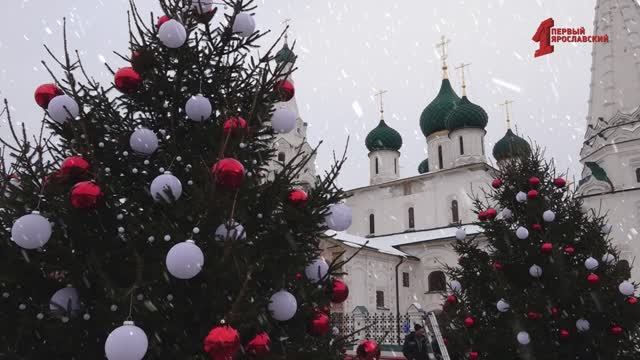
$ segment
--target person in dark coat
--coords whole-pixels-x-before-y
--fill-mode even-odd
[[[408,334],[405,338],[403,348],[403,354],[407,360],[428,360],[430,351],[430,344],[428,339],[426,335],[426,331],[421,325],[417,324],[414,327],[414,331]]]

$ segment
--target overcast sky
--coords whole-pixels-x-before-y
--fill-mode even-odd
[[[258,0],[257,23],[260,30],[272,29],[274,37],[283,27],[282,20],[292,18],[291,37],[297,40],[298,70],[295,74],[297,97],[303,119],[309,123],[309,137],[312,145],[324,139],[317,161],[319,170],[326,169],[333,150],[341,151],[350,135],[349,160],[339,181],[346,188],[368,185],[368,159],[363,137],[378,123],[379,117],[374,93],[379,89],[387,90],[385,112],[387,122],[403,135],[401,171],[403,177],[417,174],[417,166],[426,156],[426,143],[419,127],[419,117],[423,109],[436,95],[441,81],[440,64],[435,46],[443,34],[450,38],[449,55],[450,69],[463,62],[472,64],[467,74],[469,99],[483,107],[489,114],[486,142],[488,151],[506,132],[504,110],[497,104],[513,99],[513,117],[520,133],[546,147],[548,155],[554,157],[560,169],[569,169],[572,176],[579,177],[578,153],[585,129],[591,60],[591,44],[556,44],[554,54],[535,59],[532,54],[537,47],[531,38],[542,20],[553,16],[557,27],[586,27],[588,35],[592,32],[595,0],[492,0],[488,1],[456,0],[413,0],[391,1],[351,0],[334,1],[318,0]],[[112,80],[104,69],[103,60],[115,67],[126,66],[112,51],[126,52],[128,37],[126,13],[129,4],[123,0],[2,0],[0,4],[0,13],[4,15],[0,25],[0,96],[9,98],[17,121],[25,121],[31,129],[39,126],[43,113],[33,101],[33,91],[40,84],[50,80],[39,61],[47,57],[42,44],[47,43],[56,51],[61,52],[61,19],[67,16],[70,46],[80,51],[90,74],[106,83]],[[160,11],[156,0],[137,0],[138,5],[144,13]],[[459,73],[450,73],[456,91],[460,93]],[[273,40],[272,36],[265,40],[265,47]]]

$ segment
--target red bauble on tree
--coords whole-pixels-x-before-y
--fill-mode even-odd
[[[381,355],[381,351],[379,346],[377,342],[373,340],[365,340],[357,347],[356,352],[358,359],[367,360],[378,360]]]
[[[74,185],[71,191],[71,195],[70,199],[73,207],[79,209],[91,209],[96,207],[98,203],[102,196],[102,191],[98,185],[91,181],[84,181],[78,183]]]
[[[454,295],[449,295],[448,297],[447,295],[446,302],[449,304],[453,305],[457,303],[458,301],[457,297]]]
[[[270,338],[266,332],[263,332],[258,334],[251,340],[247,343],[246,350],[247,353],[256,356],[266,355],[266,354],[270,353],[270,347],[271,343]]]
[[[54,84],[44,84],[37,87],[34,94],[35,100],[37,104],[41,107],[45,109],[47,108],[50,101],[55,97],[63,94],[63,91]]]
[[[542,231],[542,225],[537,223],[535,223],[531,225],[532,230],[537,231]]]
[[[554,306],[555,307],[551,307],[550,312],[553,317],[556,317],[560,315],[560,310],[559,308]]]
[[[497,178],[493,180],[491,184],[493,188],[497,188],[496,189],[502,186],[503,182],[501,179]]]
[[[503,265],[502,263],[498,261],[494,261],[493,264],[493,266],[494,270],[499,271],[503,269]]]
[[[160,17],[159,18],[156,24],[156,27],[159,28],[165,23],[172,19],[169,16],[165,15],[164,15]]]
[[[469,360],[478,360],[479,358],[479,354],[480,353],[473,351],[469,353]]]
[[[482,211],[478,213],[478,220],[482,221],[486,221],[488,218],[487,219],[487,215],[486,211]]]
[[[552,253],[553,249],[553,244],[549,243],[543,243],[541,247],[541,251],[543,254],[547,254],[547,255]]]
[[[131,61],[132,68],[139,73],[144,73],[150,70],[154,67],[155,63],[155,59],[152,53],[144,49],[140,49],[132,52]]]
[[[312,318],[309,323],[308,328],[308,333],[313,336],[324,336],[329,333],[330,329],[330,320],[329,316],[325,313],[319,310],[315,310]]]
[[[566,184],[566,180],[560,177],[559,177],[555,179],[554,180],[553,182],[556,187],[561,188],[565,186]]]
[[[296,273],[295,275],[295,279],[299,281],[300,279],[301,281],[303,277],[301,273]]]
[[[626,302],[631,305],[634,305],[638,303],[638,298],[637,298],[633,296],[626,298]]]
[[[308,201],[308,196],[306,192],[301,189],[295,189],[290,192],[288,196],[288,200],[290,204],[297,207],[301,207],[305,205]]]
[[[65,159],[62,164],[60,170],[60,174],[66,176],[77,176],[86,174],[90,169],[90,164],[81,156],[72,156]]]
[[[559,337],[561,340],[565,340],[569,339],[570,335],[570,334],[569,330],[565,329],[560,329],[559,332]]]
[[[223,125],[223,131],[225,135],[242,135],[246,134],[248,127],[248,122],[243,118],[239,116],[231,117],[226,120]]]
[[[529,311],[527,314],[527,318],[530,320],[538,320],[542,318],[542,314],[538,312],[534,311]]]
[[[224,325],[214,327],[209,333],[204,340],[204,350],[209,356],[211,360],[231,360],[240,348],[240,339],[238,331],[230,326]]]
[[[295,89],[294,85],[291,81],[287,80],[281,80],[276,83],[273,90],[277,93],[281,101],[285,102],[290,100],[294,97],[295,93]]]
[[[469,316],[464,319],[464,323],[465,327],[470,328],[471,328],[475,325],[476,321],[474,317],[473,316]]]
[[[592,273],[587,276],[587,281],[592,285],[596,285],[599,283],[600,279],[598,275],[593,273]]]
[[[528,181],[530,186],[535,188],[535,187],[539,186],[540,182],[540,179],[537,177],[530,177]]]
[[[488,208],[485,212],[486,217],[488,220],[492,220],[496,218],[497,214],[497,213],[496,209],[492,208]]]
[[[218,161],[212,168],[212,175],[215,182],[219,185],[232,190],[238,189],[244,180],[245,172],[244,166],[237,160],[232,158],[225,158]]]
[[[610,332],[611,334],[616,336],[620,335],[624,332],[623,328],[619,325],[612,325],[610,328]]]
[[[115,87],[123,93],[127,94],[131,94],[137,91],[140,87],[142,83],[142,78],[139,73],[135,71],[132,67],[125,67],[118,70],[115,74],[114,79]]]
[[[564,248],[564,250],[565,254],[569,255],[573,255],[575,252],[575,247],[572,245],[566,245]]]
[[[530,201],[531,200],[538,198],[538,194],[539,195],[537,190],[531,190],[527,193],[527,197]]]
[[[331,289],[329,290],[331,295],[331,302],[336,303],[342,303],[347,299],[349,294],[349,290],[346,284],[342,281],[338,279],[333,279],[331,283]]]

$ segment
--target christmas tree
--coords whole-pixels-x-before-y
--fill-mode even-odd
[[[337,339],[330,333],[329,302],[343,302],[349,294],[345,284],[332,276],[342,264],[319,259],[319,240],[327,229],[343,231],[351,224],[351,211],[341,202],[345,195],[334,182],[345,159],[341,158],[313,184],[300,183],[299,176],[314,154],[302,152],[275,167],[274,135],[293,131],[300,120],[282,104],[292,98],[291,67],[276,59],[273,46],[256,58],[258,43],[264,34],[256,30],[252,0],[224,0],[224,5],[208,0],[160,0],[164,15],[155,23],[146,22],[132,1],[130,16],[130,54],[122,55],[122,68],[114,72],[114,84],[99,84],[85,72],[80,58],[68,49],[66,36],[62,56],[47,48],[62,71],[46,66],[54,81],[35,90],[36,103],[46,110],[42,128],[36,136],[14,125],[6,100],[3,115],[13,136],[5,139],[0,171],[2,176],[0,220],[5,241],[0,243],[0,359],[100,359],[121,360],[150,359],[341,359],[345,339]]]
[[[454,248],[459,257],[459,266],[447,268],[450,292],[445,301],[440,320],[448,323],[443,332],[453,359],[529,359],[533,360],[588,359],[608,360],[637,358],[639,349],[636,332],[640,316],[640,305],[634,294],[636,285],[629,281],[630,271],[628,263],[620,259],[608,236],[611,226],[607,224],[605,216],[584,210],[580,199],[576,198],[564,178],[556,176],[553,165],[545,160],[539,149],[501,162],[495,178],[483,195],[474,195],[475,208],[483,234],[470,239],[460,228]]]

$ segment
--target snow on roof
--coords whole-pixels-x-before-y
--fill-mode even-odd
[[[402,233],[373,237],[363,237],[342,232],[327,231],[327,235],[345,244],[345,245],[359,248],[364,244],[368,248],[374,249],[380,252],[390,254],[396,256],[406,257],[411,255],[397,249],[398,246],[437,240],[454,238],[458,227],[453,225],[452,227],[440,228]],[[462,225],[468,235],[474,235],[482,232],[481,226],[473,225]]]

